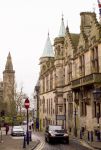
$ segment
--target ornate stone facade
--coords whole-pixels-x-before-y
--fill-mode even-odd
[[[40,79],[39,77],[40,88],[39,113],[40,125],[42,129],[48,124],[61,124],[68,129],[73,133],[76,127],[78,133],[83,129],[86,131],[94,131],[97,126],[97,113],[100,113],[99,120],[99,124],[101,128],[101,102],[100,97],[98,104],[94,99],[93,92],[96,86],[101,90],[101,26],[96,18],[96,14],[91,12],[83,12],[80,14],[81,18],[80,33],[78,34],[70,33],[67,25],[66,32],[64,36],[63,35],[55,38],[54,41],[54,57],[46,56],[40,58]]]

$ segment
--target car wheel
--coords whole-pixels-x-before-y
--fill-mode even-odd
[[[69,138],[67,139],[65,139],[64,142],[65,144],[69,144]]]
[[[50,139],[51,138],[47,137],[47,142],[50,143]]]
[[[45,136],[45,142],[47,142],[47,138]]]
[[[68,141],[67,139],[66,144],[69,144],[69,140]]]

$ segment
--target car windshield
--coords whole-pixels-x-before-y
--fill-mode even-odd
[[[62,130],[62,126],[49,126],[49,130],[52,131],[58,130]]]
[[[24,129],[20,126],[15,126],[14,125],[13,130],[22,130]]]

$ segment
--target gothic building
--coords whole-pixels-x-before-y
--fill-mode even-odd
[[[68,25],[65,29],[63,18],[61,24],[59,34],[54,40],[54,49],[52,46],[50,41],[49,34],[46,43],[43,54],[40,58],[40,74],[39,83],[40,87],[39,100],[39,113],[40,129],[44,129],[47,124],[60,124],[67,128],[73,134],[75,127],[78,134],[81,130],[85,131],[85,135],[87,131],[94,131],[98,125],[101,126],[101,94],[98,99],[94,99],[94,94],[95,88],[101,90],[101,27],[100,23],[96,20],[96,14],[93,12],[80,12],[81,19],[80,32],[79,34],[74,33],[70,33]]]
[[[1,107],[0,108],[2,112],[2,110],[6,112],[4,113],[8,113],[13,114],[15,111],[15,104],[14,100],[15,88],[15,71],[13,70],[13,66],[11,57],[10,52],[9,52],[6,63],[5,68],[5,70],[3,72],[3,81],[0,82],[0,103]]]

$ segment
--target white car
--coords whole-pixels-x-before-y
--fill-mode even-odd
[[[14,136],[24,136],[24,130],[22,126],[13,126],[13,127],[11,131],[11,135]]]

